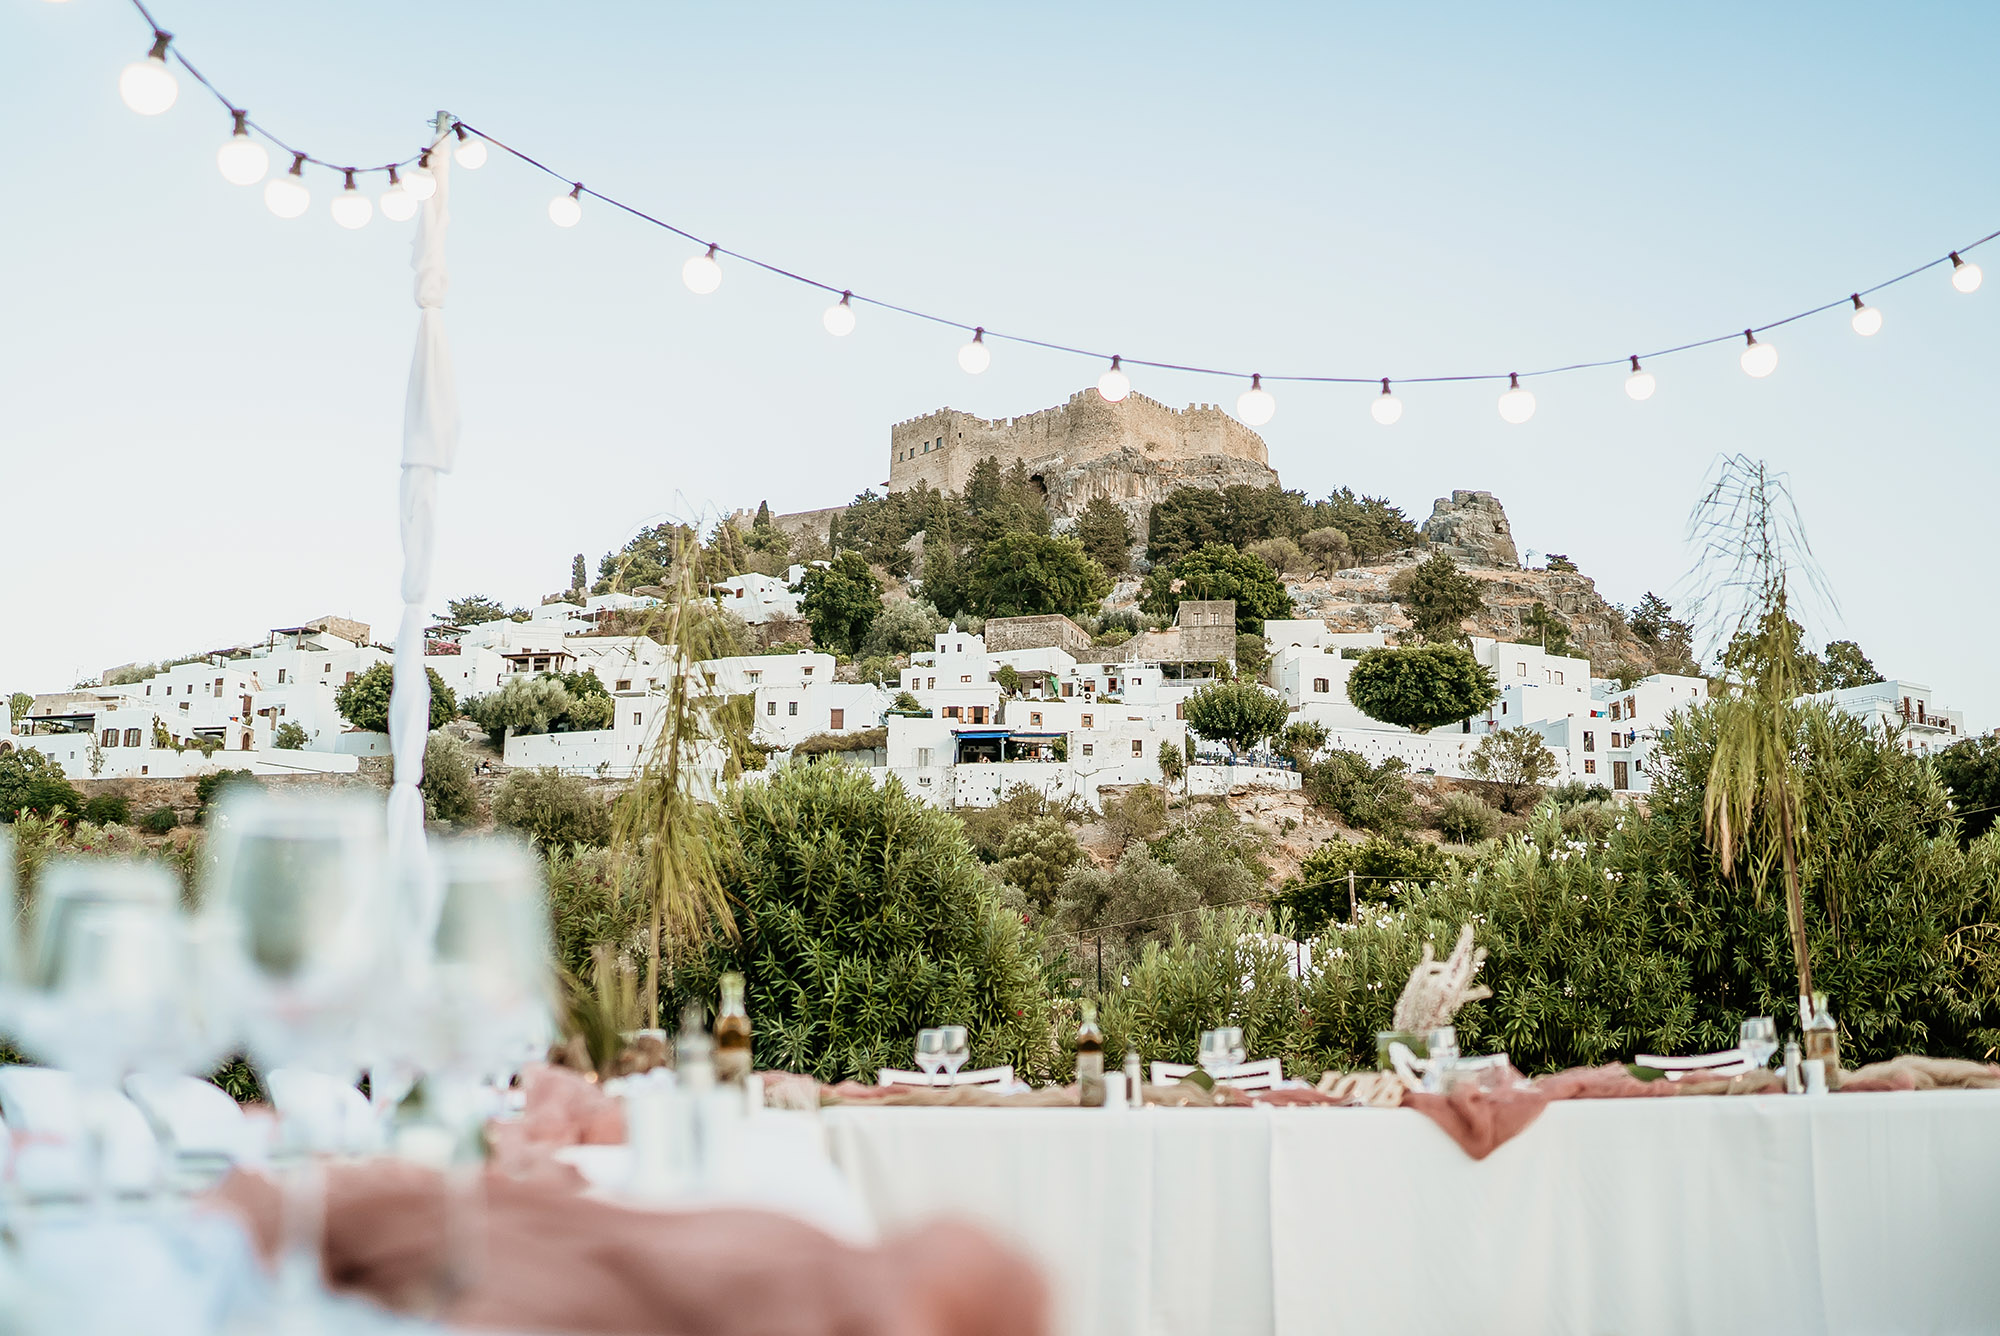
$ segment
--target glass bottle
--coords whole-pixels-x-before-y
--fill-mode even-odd
[[[1816,992],[1812,996],[1812,1013],[1804,1028],[1803,1043],[1805,1061],[1821,1060],[1830,1086],[1838,1084],[1840,1069],[1839,1041],[1837,1025],[1831,1015],[1826,993]]]
[[[1129,1106],[1136,1109],[1144,1107],[1143,1072],[1142,1061],[1136,1049],[1128,1047],[1124,1059],[1123,1068],[1126,1078],[1126,1084]]]
[[[1079,1087],[1079,1105],[1086,1107],[1103,1107],[1106,1097],[1103,1061],[1103,1035],[1097,1023],[1095,1003],[1086,1000],[1081,1005],[1082,1022],[1076,1038],[1076,1069]]]
[[[752,1026],[744,1002],[744,977],[738,973],[726,973],[720,977],[720,1004],[714,1027],[714,1061],[717,1078],[726,1083],[741,1083],[752,1071]]]
[[[675,1043],[677,1081],[682,1089],[692,1093],[700,1093],[712,1088],[715,1080],[715,1068],[712,1042],[703,1024],[704,1014],[701,1004],[691,1002],[683,1009],[680,1030]]]

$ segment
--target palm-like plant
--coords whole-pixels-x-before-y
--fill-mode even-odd
[[[1697,566],[1705,580],[1701,602],[1718,613],[1721,642],[1730,645],[1727,689],[1715,702],[1716,741],[1702,805],[1704,827],[1725,879],[1744,871],[1759,901],[1775,867],[1782,879],[1803,1019],[1809,1013],[1812,985],[1798,854],[1805,832],[1793,747],[1792,703],[1803,687],[1798,674],[1801,628],[1792,615],[1791,580],[1795,572],[1821,594],[1826,594],[1785,480],[1762,462],[1740,455],[1726,458],[1691,520],[1691,538],[1701,543]],[[1837,923],[1838,905],[1829,902],[1829,916]]]

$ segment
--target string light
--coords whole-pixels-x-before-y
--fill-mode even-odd
[[[330,210],[335,221],[344,228],[354,230],[363,227],[371,220],[373,213],[373,203],[356,188],[355,169],[345,169],[345,183],[343,188],[331,201]]]
[[[723,277],[722,270],[716,259],[717,245],[711,243],[704,254],[691,257],[683,264],[682,275],[684,284],[697,295],[711,294],[720,287]]]
[[[1097,381],[1097,390],[1101,397],[1108,402],[1116,403],[1125,399],[1131,393],[1131,382],[1121,367],[1121,358],[1114,354],[1110,367]]]
[[[961,346],[957,355],[958,364],[966,373],[976,375],[985,372],[990,365],[991,359],[990,351],[984,343],[984,327],[977,327],[972,340]]]
[[[1532,392],[1519,386],[1518,373],[1509,373],[1509,389],[1502,393],[1497,402],[1498,414],[1510,424],[1518,425],[1526,423],[1535,414],[1536,400]]]
[[[1864,336],[1872,336],[1882,328],[1882,315],[1878,309],[1865,304],[1858,293],[1851,296],[1854,310],[1851,320],[1852,327],[1857,334]]]
[[[379,198],[378,205],[385,218],[396,222],[405,221],[414,215],[419,207],[418,201],[399,177],[397,167],[391,166],[388,170],[390,185]]]
[[[1653,373],[1642,368],[1638,357],[1634,355],[1630,359],[1631,370],[1624,382],[1625,393],[1635,401],[1644,401],[1650,399],[1656,391],[1657,383]]]
[[[265,186],[264,199],[269,210],[279,218],[289,219],[301,216],[310,205],[310,191],[303,182],[302,167],[308,155],[294,152],[294,163],[287,172],[269,181]]]
[[[1237,401],[1237,416],[1246,424],[1255,427],[1268,423],[1274,415],[1276,406],[1274,397],[1261,386],[1261,373],[1254,373],[1252,377],[1251,388],[1240,395]]]
[[[427,201],[435,195],[437,188],[436,179],[429,166],[431,150],[427,149],[420,154],[416,165],[412,167],[407,178],[403,181],[404,188],[411,198],[419,203]]]
[[[548,206],[548,213],[551,220],[558,227],[567,228],[575,226],[582,218],[580,198],[583,186],[576,182],[569,193],[553,197]]]
[[[1753,331],[1745,329],[1746,345],[1740,357],[1740,364],[1744,372],[1754,378],[1768,377],[1775,370],[1779,355],[1773,345],[1757,341]]]
[[[234,126],[230,136],[217,151],[218,167],[223,177],[232,184],[244,186],[255,184],[264,179],[269,167],[269,152],[251,136],[247,124],[247,112],[233,109]]]
[[[150,116],[162,114],[173,106],[178,96],[178,81],[166,64],[166,56],[171,36],[155,28],[153,44],[147,56],[124,67],[120,74],[119,89],[121,97],[127,107],[138,114]]]
[[[487,144],[483,137],[470,135],[462,122],[454,125],[458,142],[454,151],[454,159],[459,165],[474,171],[484,165],[488,157]]]
[[[1389,378],[1385,377],[1381,381],[1382,391],[1371,403],[1370,412],[1374,421],[1383,426],[1394,425],[1403,414],[1403,402],[1391,391]]]
[[[1978,264],[1963,260],[1958,252],[1952,251],[1948,257],[1952,266],[1951,277],[1952,286],[1959,292],[1969,294],[1977,290],[1980,286],[1983,279],[1983,272]]]
[[[856,319],[851,303],[851,292],[843,291],[840,300],[826,308],[822,317],[822,323],[827,332],[836,337],[845,337],[855,329]]]

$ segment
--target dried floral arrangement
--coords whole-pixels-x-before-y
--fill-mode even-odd
[[[1392,1023],[1396,1030],[1421,1034],[1452,1024],[1459,1008],[1466,1003],[1492,997],[1491,989],[1472,983],[1486,960],[1485,949],[1473,947],[1473,927],[1464,925],[1453,951],[1443,962],[1436,959],[1432,943],[1425,942],[1421,957],[1397,1002]]]

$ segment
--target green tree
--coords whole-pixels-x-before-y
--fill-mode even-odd
[[[39,816],[53,816],[59,809],[73,818],[83,813],[83,797],[63,774],[62,764],[31,747],[16,747],[0,754],[0,821],[11,823],[23,812],[32,812]]]
[[[611,728],[615,714],[615,701],[597,674],[586,670],[557,674],[568,698],[568,707],[554,724],[554,731],[590,731]]]
[[[1311,762],[1315,755],[1326,746],[1329,736],[1328,727],[1316,721],[1299,719],[1286,724],[1279,734],[1275,750],[1302,768]]]
[[[1459,844],[1475,844],[1492,837],[1498,829],[1499,819],[1493,808],[1475,794],[1461,791],[1448,794],[1441,805],[1434,823],[1445,838]]]
[[[1233,755],[1252,748],[1284,727],[1290,714],[1283,699],[1251,681],[1218,681],[1193,692],[1183,705],[1188,728],[1207,740],[1226,742]]]
[[[839,553],[828,566],[807,568],[802,578],[800,611],[811,624],[815,645],[829,652],[852,655],[858,651],[883,608],[880,581],[873,575],[864,556],[851,550]]]
[[[1074,532],[1087,554],[1110,574],[1120,574],[1130,569],[1131,561],[1130,552],[1134,539],[1130,522],[1123,508],[1109,498],[1100,496],[1091,499],[1079,517]]]
[[[1503,805],[1508,812],[1518,812],[1538,799],[1544,786],[1558,773],[1559,764],[1538,733],[1526,727],[1512,727],[1490,733],[1483,737],[1464,767],[1469,776],[1495,784],[1500,789]]]
[[[1265,639],[1261,634],[1239,633],[1236,638],[1234,654],[1238,675],[1255,679],[1261,676],[1271,657]]]
[[[602,846],[610,839],[611,815],[607,805],[585,780],[550,768],[514,770],[508,774],[492,799],[492,815],[498,825],[519,831],[546,847],[580,845]]]
[[[1419,733],[1471,717],[1498,701],[1500,694],[1490,672],[1466,649],[1454,643],[1430,643],[1402,647],[1370,649],[1362,654],[1349,673],[1346,690],[1350,702],[1369,717]]]
[[[1537,640],[1547,654],[1566,656],[1572,653],[1568,625],[1561,616],[1548,609],[1544,603],[1537,601],[1522,618],[1526,635]]]
[[[910,796],[893,780],[879,787],[853,766],[779,766],[764,783],[742,786],[726,808],[729,855],[723,873],[739,936],[711,934],[704,948],[675,972],[676,1000],[710,1001],[721,971],[744,974],[758,1060],[776,1069],[811,1073],[822,1080],[871,1079],[879,1068],[907,1063],[910,1038],[924,1024],[955,1023],[969,1027],[973,1065],[1011,1063],[1025,1073],[1045,1068],[1049,1058],[1038,943],[998,900],[954,817]]]
[[[424,803],[426,819],[447,824],[467,823],[478,815],[478,800],[471,759],[464,744],[448,732],[440,730],[429,734],[424,752],[423,775],[419,787]]]
[[[912,599],[888,604],[874,621],[862,646],[861,653],[865,656],[897,656],[931,650],[937,636],[948,628],[945,618],[929,602]]]
[[[580,595],[588,588],[588,570],[584,554],[576,553],[572,560],[570,589],[573,594]]]
[[[335,689],[334,702],[338,713],[357,729],[374,732],[388,732],[390,702],[393,686],[393,670],[390,664],[378,663]],[[429,727],[433,729],[441,727],[458,714],[456,696],[434,669],[425,668],[429,684]]]
[[[449,600],[447,604],[447,618],[453,625],[468,626],[503,620],[509,616],[508,610],[498,601],[483,595],[473,595]]]
[[[1111,582],[1103,567],[1091,559],[1077,539],[1016,532],[1001,535],[986,544],[969,580],[970,607],[984,616],[1016,616],[1058,613],[1074,617],[1088,614],[1110,592]]]
[[[1364,564],[1396,551],[1417,546],[1423,541],[1419,530],[1400,509],[1383,498],[1355,494],[1351,489],[1341,488],[1313,508],[1313,525],[1335,527],[1348,538],[1357,562]]]
[[[302,749],[310,739],[306,729],[295,721],[288,720],[279,724],[273,735],[273,745],[275,749],[292,750]]]
[[[1352,563],[1354,553],[1346,534],[1337,528],[1323,526],[1308,531],[1299,537],[1299,545],[1315,574],[1325,577]]]
[[[1866,685],[1885,680],[1883,676],[1857,643],[1851,640],[1828,642],[1821,656],[1822,668],[1819,690],[1834,690]]]
[[[1234,528],[1227,501],[1219,491],[1203,488],[1183,487],[1176,489],[1153,507],[1149,515],[1147,558],[1156,565],[1170,564],[1190,552],[1207,545],[1233,545]]]
[[[1211,544],[1188,553],[1170,566],[1156,566],[1143,583],[1140,602],[1143,610],[1166,619],[1174,618],[1181,600],[1235,599],[1238,633],[1262,634],[1265,619],[1289,617],[1292,610],[1291,599],[1274,571],[1264,562],[1227,546]]]
[[[1445,641],[1459,639],[1462,621],[1477,614],[1483,605],[1479,582],[1462,572],[1452,558],[1439,552],[1410,570],[1405,584],[1400,578],[1392,583],[1392,592],[1399,595],[1414,623],[1417,633],[1426,640]]]
[[[1307,559],[1300,543],[1289,537],[1274,537],[1256,541],[1248,546],[1246,551],[1270,566],[1279,577],[1309,569]]]
[[[1066,822],[1058,816],[1048,815],[1014,827],[1007,833],[996,870],[1004,882],[1020,889],[1036,910],[1047,910],[1052,904],[1069,869],[1085,856]]]
[[[1356,904],[1394,900],[1410,887],[1434,882],[1449,874],[1453,861],[1432,845],[1400,836],[1373,835],[1363,842],[1332,841],[1311,852],[1301,863],[1298,878],[1287,881],[1275,902],[1289,914],[1293,930],[1303,936],[1317,935],[1329,922],[1349,920],[1349,875],[1352,871]]]
[[[1577,574],[1579,569],[1575,562],[1565,554],[1557,553],[1548,553],[1545,564],[1547,571],[1554,573]]]
[[[1935,772],[1948,791],[1954,808],[1959,814],[1959,838],[1967,846],[1993,828],[2000,815],[2000,737],[1989,735],[1960,741],[1938,753],[1934,759]]]
[[[1301,768],[1302,788],[1309,803],[1354,828],[1392,834],[1405,830],[1414,820],[1415,802],[1406,774],[1407,764],[1399,757],[1387,757],[1372,765],[1358,753],[1335,747],[1325,757]]]
[[[1672,606],[1649,590],[1630,616],[1629,625],[1633,633],[1650,650],[1657,671],[1693,675],[1698,674],[1700,668],[1693,655],[1693,628],[1688,622],[1674,618]]]
[[[620,549],[604,555],[599,562],[599,578],[593,587],[593,593],[629,591],[645,586],[663,586],[671,581],[670,571],[677,553],[685,551],[692,556],[699,552],[698,535],[690,526],[664,522],[641,530]]]
[[[528,735],[545,733],[569,715],[573,702],[560,676],[546,673],[533,675],[522,674],[509,676],[497,691],[469,700],[466,707],[467,716],[486,731],[495,749],[500,749],[509,733]]]

